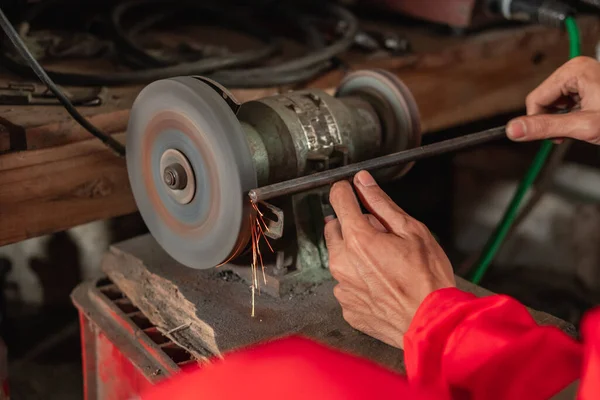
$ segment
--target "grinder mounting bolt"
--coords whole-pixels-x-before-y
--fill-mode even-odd
[[[187,176],[186,172],[184,168],[180,163],[174,163],[167,166],[164,171],[163,176],[164,181],[167,186],[171,189],[176,190],[183,190],[187,185]]]

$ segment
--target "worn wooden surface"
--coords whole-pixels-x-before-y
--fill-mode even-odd
[[[32,107],[0,106],[0,220],[0,245],[6,244],[57,231],[101,218],[122,215],[136,210],[128,185],[124,162],[104,149],[72,120],[61,107],[36,106]],[[412,37],[407,33],[415,48],[415,55],[400,58],[351,57],[353,68],[386,68],[402,78],[414,94],[421,111],[424,132],[430,132],[506,112],[522,109],[526,94],[566,60],[568,45],[566,34],[558,30],[530,26],[489,32],[466,38],[442,37],[420,32]],[[129,107],[141,87],[110,88],[105,97],[105,105],[80,109],[102,129],[121,136],[125,130]],[[597,17],[587,17],[580,20],[585,54],[592,54],[600,29]],[[307,85],[331,90],[342,78],[341,72],[332,72]],[[233,92],[243,101],[275,93],[283,87],[261,90],[241,90]],[[13,78],[0,78],[1,86]]]
[[[155,325],[164,332],[173,332],[168,335],[200,360],[257,342],[297,333],[310,337],[346,351],[366,357],[395,370],[402,371],[404,367],[402,352],[354,330],[343,320],[340,307],[333,295],[334,281],[325,282],[310,289],[277,299],[264,294],[255,298],[255,318],[251,318],[251,293],[248,285],[218,269],[199,271],[182,266],[165,253],[150,235],[144,235],[113,246],[104,258],[102,266],[104,271],[119,288],[144,314]],[[576,332],[573,326],[547,314],[536,311],[530,311],[539,324],[556,325],[572,335]],[[479,296],[489,295],[491,293],[457,277],[458,286]]]

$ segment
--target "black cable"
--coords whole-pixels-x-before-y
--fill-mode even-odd
[[[110,86],[148,83],[156,80],[170,78],[175,76],[196,75],[203,75],[210,71],[237,65],[245,61],[250,61],[256,58],[256,50],[252,50],[232,56],[202,60],[196,62],[184,63],[162,68],[154,68],[135,71],[118,72],[105,74],[101,75],[97,74],[84,74],[67,72],[53,71],[48,70],[47,75],[54,80],[64,85],[81,86]],[[21,64],[10,57],[0,53],[1,60],[1,64],[16,73],[22,75],[29,75],[29,70],[26,65]],[[269,54],[270,49],[263,49],[262,51],[269,51],[264,54]]]
[[[265,43],[268,51],[243,52],[238,65],[232,64],[227,67],[233,67],[251,64],[263,60],[276,52],[279,48],[279,43],[273,39],[269,32],[260,29],[259,24],[253,24],[224,8],[220,8],[200,3],[196,1],[178,0],[176,4],[182,9],[173,9],[168,12],[161,11],[159,18],[155,18],[155,24],[178,12],[189,11],[196,15],[201,15],[205,18],[209,17],[211,21],[221,20],[228,29],[237,30],[254,37]],[[149,53],[135,43],[131,37],[142,29],[146,29],[154,24],[146,24],[145,27],[134,26],[128,33],[122,26],[122,21],[126,14],[142,9],[146,11],[149,7],[165,5],[170,7],[174,4],[172,0],[135,0],[118,4],[111,12],[110,20],[114,35],[115,43],[122,53],[136,60],[138,64],[150,68],[168,67],[174,65],[175,63],[160,59]],[[247,56],[254,54],[254,59]]]
[[[251,64],[272,55],[274,51],[273,45],[256,50],[250,50],[227,56],[212,58],[162,67],[149,68],[133,71],[118,72],[107,74],[84,74],[68,72],[47,71],[48,76],[59,83],[67,85],[79,85],[88,86],[92,85],[105,86],[146,83],[155,80],[184,75],[204,75],[228,87],[261,87],[285,85],[305,81],[333,67],[335,58],[352,46],[358,27],[357,19],[342,7],[331,5],[321,6],[318,10],[325,11],[328,16],[337,18],[346,28],[341,38],[326,46],[314,46],[320,35],[315,27],[298,18],[298,10],[282,6],[277,10],[287,15],[289,22],[296,25],[306,33],[308,45],[311,47],[312,53],[282,63],[278,65],[252,68],[229,69]],[[29,69],[5,54],[0,53],[0,64],[21,75],[30,73]],[[141,54],[145,50],[138,47],[136,52],[129,52],[126,42],[121,42],[125,54],[129,57]],[[133,2],[137,5],[161,3],[165,0],[142,0]],[[134,57],[138,67],[151,57],[146,53],[149,57]],[[118,35],[127,34],[116,29]],[[230,11],[225,7],[224,12]]]
[[[228,70],[215,72],[208,77],[228,86],[243,87],[263,86],[269,81],[279,77],[279,82],[292,83],[307,79],[331,67],[331,60],[338,55],[350,48],[358,31],[358,22],[352,14],[343,8],[335,5],[327,5],[323,8],[329,15],[337,18],[346,25],[345,31],[342,38],[332,44],[305,56],[301,57],[273,66],[241,70]]]
[[[16,49],[38,77],[56,97],[75,121],[77,122],[117,154],[120,156],[125,156],[125,147],[119,142],[110,136],[104,133],[92,124],[84,117],[80,114],[67,97],[58,87],[46,73],[45,71],[33,56],[16,31],[0,7],[0,26]]]
[[[253,63],[261,59],[271,56],[279,47],[276,41],[271,40],[267,45],[259,49],[247,50],[234,54],[216,58],[211,58],[164,67],[151,68],[133,71],[114,72],[106,74],[92,74],[52,71],[45,71],[52,80],[65,85],[82,86],[106,86],[136,84],[142,84],[161,79],[169,78],[174,76],[197,75],[202,75],[212,71],[227,68]],[[3,52],[0,52],[0,64],[13,72],[23,76],[31,76],[31,71],[28,65],[22,64]],[[267,41],[266,34],[262,32],[262,38]]]

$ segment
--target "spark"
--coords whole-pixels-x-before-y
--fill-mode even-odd
[[[265,269],[262,256],[260,249],[260,246],[257,246],[257,251],[260,261],[262,272],[264,282],[265,286],[267,283],[266,278]],[[257,220],[258,227],[260,228],[260,226]]]
[[[255,290],[254,285],[251,286],[252,296],[252,306],[251,317],[255,317]]]
[[[254,226],[254,222],[250,216],[252,227],[251,235],[252,247],[252,262],[251,266],[252,270],[252,274],[253,290],[258,286],[257,273],[257,250],[259,243],[259,238],[256,231]]]
[[[264,226],[268,233],[270,231],[263,217],[264,214],[259,210],[257,205],[254,203],[252,203],[253,208],[255,209],[259,217],[258,219],[257,217],[257,221],[260,220]],[[261,230],[262,232],[262,227]]]
[[[251,286],[252,296],[252,317],[255,317],[255,295],[258,290],[260,296],[260,288],[258,276],[258,264],[260,261],[260,265],[263,277],[263,281],[266,286],[267,283],[264,262],[260,247],[261,238],[263,238],[272,253],[274,251],[270,243],[265,234],[265,230],[269,233],[269,229],[263,217],[263,213],[258,208],[256,204],[252,202],[252,206],[256,212],[250,215],[250,222],[252,249],[252,262],[251,266],[252,270],[251,275],[252,282]]]
[[[271,251],[271,252],[275,252],[274,251],[262,228],[262,227],[258,221],[258,218],[257,220],[257,225],[259,229],[260,233],[264,239],[266,243]],[[258,243],[260,239],[260,235],[257,241],[257,243]],[[266,228],[266,223],[265,226]],[[268,232],[268,227],[267,230]],[[257,234],[258,236],[258,231]]]
[[[263,214],[259,209],[256,203],[252,202],[251,204],[252,206],[256,211],[258,215],[263,216]]]

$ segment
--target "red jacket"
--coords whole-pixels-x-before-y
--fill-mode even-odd
[[[167,399],[173,400],[202,399],[286,400],[305,399],[317,400],[382,399],[549,399],[579,378],[578,400],[600,399],[600,310],[593,311],[585,317],[582,328],[582,343],[575,341],[556,328],[538,326],[523,305],[508,297],[499,295],[481,298],[453,288],[439,290],[428,296],[418,310],[404,339],[407,376],[395,373],[366,360],[331,349],[306,339],[295,337],[278,340],[233,353],[209,365],[185,371],[178,376],[157,386],[153,391],[145,396],[144,400]]]

